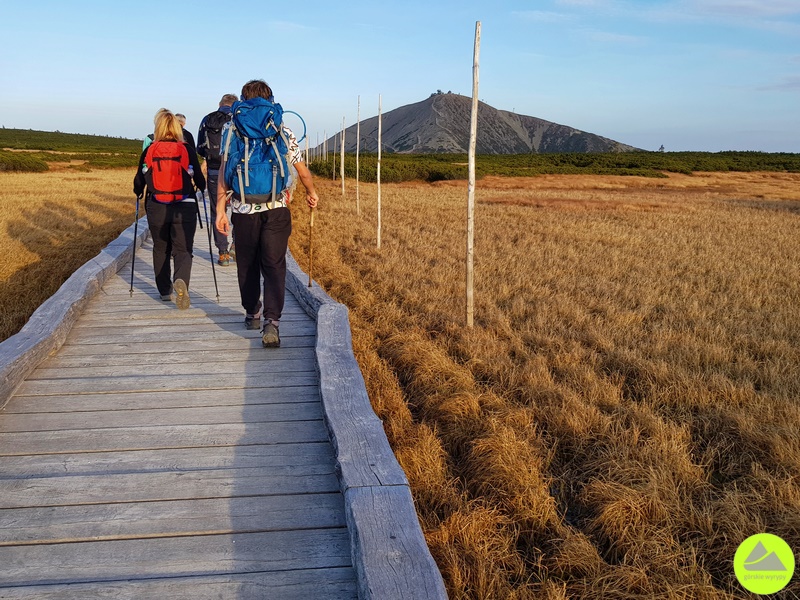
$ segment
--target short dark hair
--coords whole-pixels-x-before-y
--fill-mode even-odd
[[[260,97],[271,101],[273,97],[273,93],[270,87],[264,80],[259,79],[257,80],[250,80],[243,86],[241,94],[244,100],[248,100],[256,97]]]

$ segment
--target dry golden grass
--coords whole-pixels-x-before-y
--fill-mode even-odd
[[[383,248],[375,249],[376,187],[361,184],[362,217],[356,217],[352,183],[344,200],[338,183],[317,181],[323,200],[315,221],[314,277],[331,295],[349,306],[354,346],[374,406],[412,486],[423,529],[453,599],[604,598],[746,598],[735,580],[731,561],[738,544],[751,534],[770,531],[800,549],[800,237],[800,176],[756,173],[673,176],[666,180],[589,176],[547,176],[534,179],[489,179],[479,182],[476,243],[476,328],[464,330],[465,183],[383,185]],[[75,269],[132,221],[131,172],[109,172],[2,175],[3,226],[2,307],[5,315],[28,302],[27,315]],[[297,204],[291,248],[301,265],[307,266],[308,210]],[[784,591],[784,597],[798,597],[797,581]]]
[[[135,200],[132,191],[133,170],[126,169],[83,173],[60,171],[33,174],[25,173],[0,173],[0,256],[4,257],[0,265],[0,312],[2,319],[0,326],[0,341],[17,332],[38,306],[54,293],[75,270],[92,258],[134,220]]]
[[[423,528],[453,598],[745,598],[735,579],[731,561],[738,544],[751,534],[769,530],[800,549],[800,226],[800,175],[751,173],[674,176],[665,179],[593,176],[547,176],[534,179],[487,179],[478,183],[476,225],[476,328],[464,330],[465,183],[383,185],[382,249],[375,249],[376,186],[361,184],[362,218],[356,218],[353,184],[343,200],[338,183],[319,182],[324,202],[315,220],[314,276],[331,295],[350,306],[355,349],[374,405],[412,486]],[[301,265],[307,265],[308,212],[297,206],[291,248]],[[795,582],[783,593],[796,597],[800,588]]]

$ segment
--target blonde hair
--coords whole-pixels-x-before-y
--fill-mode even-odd
[[[183,142],[182,126],[176,116],[168,110],[162,109],[156,116],[154,134],[154,141],[174,141]]]
[[[169,110],[165,108],[160,108],[156,113],[153,120],[154,124],[155,125],[162,114],[170,112]]]

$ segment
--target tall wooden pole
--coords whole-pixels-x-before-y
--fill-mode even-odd
[[[466,321],[467,327],[472,328],[474,319],[473,267],[474,255],[474,215],[475,193],[475,161],[477,130],[479,73],[479,59],[481,22],[477,20],[475,31],[473,70],[473,88],[468,165],[468,200],[466,266]]]
[[[381,96],[379,93],[378,120],[378,137],[377,172],[376,170],[377,184],[377,248],[380,248],[381,244],[381,181],[380,177],[381,165],[382,126],[381,105]]]
[[[345,117],[343,117],[341,134],[340,139],[340,174],[342,193],[342,197],[346,196],[345,195],[345,168],[344,164],[345,150]]]
[[[333,162],[332,177],[333,181],[336,181],[336,163],[337,159],[336,154],[336,145],[339,138],[338,131],[334,136],[334,141],[332,151]]]
[[[357,215],[360,215],[360,206],[359,183],[359,164],[360,142],[360,94],[357,101],[357,132],[356,134],[357,138],[356,151],[356,201]]]

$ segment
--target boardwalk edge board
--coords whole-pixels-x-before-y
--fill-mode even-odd
[[[326,425],[336,454],[340,486],[345,498],[345,508],[353,562],[358,581],[359,598],[364,599],[439,599],[447,597],[442,577],[424,539],[406,477],[391,449],[380,421],[372,409],[361,372],[353,353],[347,308],[330,297],[314,282],[308,287],[308,277],[289,253],[287,257],[287,287],[317,324],[317,358],[320,375],[320,388]]]
[[[96,256],[73,273],[62,285],[59,290],[39,307],[19,332],[0,343],[0,410],[5,406],[15,390],[42,360],[61,346],[89,300],[97,293],[108,278],[116,274],[122,266],[130,260],[134,241],[134,224],[132,224]],[[139,220],[135,243],[139,248],[149,234],[146,216]]]

